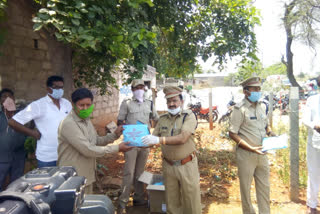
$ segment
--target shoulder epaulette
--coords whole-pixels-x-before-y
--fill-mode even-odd
[[[170,113],[163,113],[165,114],[161,114],[159,117],[169,116],[167,115]]]

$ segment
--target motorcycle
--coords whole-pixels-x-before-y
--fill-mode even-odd
[[[223,122],[227,121],[233,110],[233,106],[236,104],[232,99],[227,105],[227,109],[228,109],[226,113],[223,115],[221,117],[218,122],[220,124]]]
[[[197,102],[196,104],[189,104],[189,107],[194,113],[197,117],[199,119],[204,119],[208,121],[209,123],[209,108],[202,108],[201,102]],[[218,118],[218,111],[217,106],[212,106],[212,121],[215,122]]]

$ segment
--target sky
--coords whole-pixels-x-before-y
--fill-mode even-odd
[[[284,7],[284,0],[256,0],[254,4],[260,11],[261,15],[261,26],[256,27],[255,31],[257,39],[258,47],[258,55],[264,67],[267,67],[273,64],[277,63],[281,61],[281,56],[285,55],[286,39],[284,28],[282,24],[281,18],[284,12],[283,5]],[[302,72],[307,73],[311,75],[316,75],[315,73],[320,71],[320,63],[317,62],[318,56],[314,56],[314,54],[309,48],[298,42],[293,42],[292,49],[294,56],[294,74],[298,74]],[[212,69],[211,63],[214,60],[210,59],[205,63],[200,60],[199,61],[203,69],[206,70]],[[228,63],[228,72],[236,72],[237,70],[235,67],[235,61]]]

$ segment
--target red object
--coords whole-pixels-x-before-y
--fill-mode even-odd
[[[201,108],[200,111],[201,114],[205,114],[209,113],[209,108]],[[212,106],[212,111],[216,110],[217,108],[217,106]]]

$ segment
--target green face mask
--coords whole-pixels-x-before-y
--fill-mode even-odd
[[[85,119],[89,117],[93,111],[94,107],[94,104],[92,104],[88,109],[78,110],[76,106],[75,108],[79,111],[78,115],[80,118]]]

